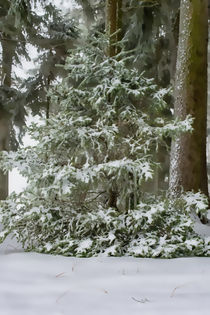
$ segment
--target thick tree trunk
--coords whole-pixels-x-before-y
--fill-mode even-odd
[[[11,87],[11,80],[12,64],[14,52],[14,43],[12,42],[10,37],[6,35],[4,35],[1,40],[2,50],[2,75],[1,82],[2,80],[2,85],[9,88]],[[5,109],[1,108],[3,109],[0,109],[0,151],[4,150],[8,151],[9,147],[10,125],[10,121],[9,116]],[[5,174],[1,171],[0,172],[0,200],[4,200],[7,198],[8,194],[8,185],[9,183],[8,178],[8,174],[9,173]]]
[[[206,152],[207,106],[207,50],[208,28],[208,4],[207,0],[181,0],[180,15],[180,29],[176,71],[175,88],[174,90],[175,102],[174,106],[175,116],[182,120],[190,113],[194,118],[192,134],[184,134],[174,141],[173,140],[171,151],[170,176],[170,180],[169,187],[172,195],[179,195],[181,190],[188,191],[193,190],[196,192],[200,190],[208,196],[208,184],[207,175]]]

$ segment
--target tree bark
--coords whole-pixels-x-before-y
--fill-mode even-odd
[[[120,32],[122,25],[122,0],[107,0],[106,5],[106,32],[109,37],[109,43],[107,51],[107,55],[110,57],[114,57],[116,55],[120,52],[120,48],[117,44],[120,39],[121,41],[121,30]],[[108,194],[108,206],[117,209],[117,200],[118,194],[117,187],[113,187],[109,189]]]
[[[121,40],[121,31],[120,31],[122,27],[122,0],[107,0],[106,11],[106,31],[109,37],[109,39],[108,56],[111,57],[115,56],[119,51],[120,50],[118,45],[117,44],[118,41]]]
[[[2,52],[2,75],[1,82],[2,80],[2,85],[8,88],[12,87],[11,86],[11,81],[12,65],[14,53],[15,46],[13,42],[10,37],[11,36],[5,35],[3,35],[1,40]],[[1,108],[0,111],[0,151],[8,151],[9,149],[10,126],[10,120],[8,112],[3,108]],[[0,169],[0,200],[4,200],[7,198],[8,194],[8,187],[9,183],[8,176],[9,178],[8,173],[4,174]]]
[[[6,151],[8,150],[9,138],[9,121],[5,112],[1,110],[0,113],[0,151]],[[8,173],[4,174],[4,173],[1,169],[0,171],[0,200],[4,200],[7,198],[8,194],[8,183],[9,185],[8,177]]]
[[[207,52],[208,30],[208,4],[207,0],[181,0],[180,15],[180,26],[175,83],[174,94],[175,102],[174,107],[175,117],[184,120],[190,113],[194,118],[192,134],[183,134],[178,138],[172,142],[170,169],[170,177],[169,188],[172,196],[176,196],[180,194],[181,190],[188,191],[192,190],[196,192],[200,191],[208,196],[207,164],[206,159],[207,114]]]

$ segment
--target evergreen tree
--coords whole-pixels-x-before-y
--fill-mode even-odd
[[[104,31],[104,25],[107,24],[107,7],[107,3],[113,18],[118,7],[122,7],[123,16],[117,20],[120,21],[121,37],[127,41],[126,50],[132,50],[136,57],[135,64],[140,71],[145,71],[147,75],[155,78],[157,84],[164,87],[168,86],[172,82],[173,82],[175,70],[178,36],[179,14],[180,1],[168,0],[160,0],[162,1],[151,0],[141,1],[137,0],[113,1],[109,1],[77,0],[76,2],[81,6],[85,21],[88,21],[86,25],[90,30],[92,24],[93,31],[96,27],[99,31]],[[112,25],[113,29],[117,29],[116,26]]]
[[[9,150],[10,144],[16,145],[16,142],[14,138],[14,132],[11,120],[12,117],[17,123],[17,119],[23,119],[24,109],[18,106],[14,109],[12,102],[17,101],[17,94],[12,86],[12,66],[15,61],[18,62],[21,55],[27,58],[26,45],[24,34],[24,29],[23,25],[20,25],[19,20],[21,9],[26,5],[26,10],[28,10],[28,5],[24,1],[18,6],[16,1],[6,1],[0,1],[0,24],[1,38],[0,36],[2,58],[1,63],[1,92],[0,115],[1,115],[0,122],[1,133],[0,146],[0,150]],[[0,199],[5,199],[8,194],[8,174],[4,174],[0,171]],[[28,14],[24,19],[24,25],[27,20]]]
[[[76,2],[82,5],[84,15],[92,16],[92,20],[90,17],[88,26],[91,30],[90,23],[92,26],[92,31],[94,34],[95,29],[104,30],[104,23],[107,29],[111,21],[112,28],[111,32],[116,34],[111,37],[112,42],[123,39],[126,44],[126,50],[131,50],[133,55],[135,55],[134,63],[139,72],[145,71],[146,75],[155,79],[156,84],[160,87],[168,87],[173,84],[174,80],[178,37],[179,15],[179,9],[180,1],[169,0],[155,1],[151,0],[147,1],[132,0],[120,1],[108,1],[105,7],[105,1],[98,1],[85,0]],[[169,151],[166,150],[165,147],[160,146],[158,152],[154,153],[156,157],[157,162],[161,163],[161,168],[156,169],[155,181],[148,185],[152,191],[157,191],[168,188]],[[173,105],[172,97],[167,97],[168,106],[164,112],[165,117],[172,116],[170,109]],[[114,45],[109,45],[112,49],[112,54],[115,53]],[[117,33],[117,22],[120,26],[118,31]],[[122,10],[118,10],[118,7],[122,7]],[[168,145],[170,145],[170,139],[168,139]],[[118,11],[121,12],[119,16]],[[120,45],[117,47],[119,50]]]
[[[193,227],[198,212],[205,217],[208,206],[208,199],[199,193],[188,192],[170,200],[165,194],[157,196],[145,193],[145,183],[152,177],[157,166],[153,156],[159,145],[165,143],[165,137],[181,139],[183,132],[192,132],[192,119],[186,115],[177,117],[176,121],[163,119],[163,113],[167,107],[168,88],[159,89],[155,83],[159,80],[148,79],[137,69],[133,58],[127,48],[120,51],[118,47],[123,47],[123,42],[117,43],[122,34],[118,31],[121,27],[121,1],[107,0],[107,24],[108,36],[102,36],[97,32],[87,40],[84,46],[70,52],[63,67],[66,77],[48,91],[47,99],[54,108],[59,107],[59,111],[48,116],[41,126],[33,124],[29,129],[30,134],[38,143],[34,146],[20,149],[16,152],[2,152],[0,166],[5,172],[17,166],[22,175],[27,177],[28,186],[18,195],[14,193],[0,205],[0,215],[4,228],[0,236],[2,242],[9,233],[14,234],[27,250],[67,255],[91,256],[103,253],[107,255],[131,255],[143,257],[176,257],[190,255],[210,255],[210,241],[195,234]],[[154,11],[147,11],[143,8],[147,24],[142,30],[146,39],[151,30]],[[89,20],[96,19],[91,1],[82,1],[93,14]],[[41,37],[42,44],[46,41]]]
[[[18,140],[21,140],[26,113],[25,106],[32,108],[32,113],[37,114],[44,107],[49,107],[49,103],[46,97],[45,90],[58,74],[59,72],[55,65],[64,62],[67,51],[77,36],[77,32],[72,22],[65,21],[61,15],[60,11],[46,1],[42,1],[42,7],[44,11],[44,15],[39,15],[35,13],[35,8],[33,8],[33,1],[24,0],[20,1],[13,0],[11,1],[5,0],[0,2],[0,27],[1,35],[0,39],[2,51],[1,70],[1,80],[2,82],[0,91],[1,95],[0,106],[0,127],[1,131],[0,146],[0,150],[7,150],[17,148],[18,142],[13,128],[15,124],[19,128],[20,132]],[[21,86],[15,78],[12,68],[13,64],[21,64],[21,58],[23,57],[30,61],[27,49],[27,44],[31,44],[41,51],[44,51],[41,64],[36,74],[31,77]],[[0,199],[5,199],[8,194],[8,174],[3,174],[0,171]],[[25,92],[20,93],[19,89]]]
[[[10,232],[14,233],[27,249],[32,250],[68,255],[89,256],[104,253],[108,255],[128,255],[151,257],[172,257],[192,254],[197,255],[209,254],[208,241],[199,237],[193,230],[192,212],[201,211],[205,213],[207,206],[205,198],[199,194],[192,196],[188,194],[172,201],[164,197],[151,196],[143,193],[142,184],[153,176],[154,165],[152,153],[158,142],[163,140],[166,135],[175,136],[181,132],[191,130],[190,120],[165,122],[159,115],[165,105],[164,96],[168,90],[158,90],[153,80],[147,79],[134,68],[128,68],[131,58],[123,51],[112,57],[107,56],[106,51],[110,40],[99,36],[84,46],[71,52],[64,67],[68,74],[66,78],[49,92],[49,96],[54,106],[60,105],[59,113],[53,114],[40,126],[33,124],[29,130],[38,145],[21,149],[16,152],[2,153],[1,166],[6,170],[17,167],[22,175],[27,177],[28,185],[20,195],[12,194],[9,199],[1,203],[1,217],[5,229],[0,235],[2,241]],[[116,191],[115,200],[110,200],[110,191]]]
[[[49,116],[50,109],[49,98],[47,98],[46,92],[56,79],[65,75],[65,70],[58,65],[64,65],[68,50],[74,47],[79,36],[78,30],[75,25],[73,20],[67,15],[65,16],[55,7],[49,4],[45,9],[45,13],[42,18],[44,21],[42,29],[38,34],[33,35],[32,43],[39,49],[39,55],[36,61],[39,63],[38,67],[32,71],[28,79],[23,82],[22,86],[26,92],[22,94],[24,103],[32,110],[32,114],[38,114],[41,108],[46,111],[46,116]]]

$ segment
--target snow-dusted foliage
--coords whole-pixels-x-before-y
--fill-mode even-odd
[[[89,256],[104,253],[108,255],[130,255],[150,257],[171,257],[192,254],[199,255],[208,253],[208,245],[194,233],[191,212],[196,209],[206,212],[207,203],[200,194],[193,197],[185,196],[179,200],[171,201],[164,197],[160,198],[145,195],[142,190],[142,184],[153,176],[154,165],[152,154],[160,141],[166,136],[175,136],[181,132],[191,130],[191,117],[184,122],[172,121],[167,123],[160,117],[160,112],[166,105],[164,98],[167,90],[158,91],[152,79],[147,79],[130,66],[132,59],[122,52],[117,57],[109,58],[105,54],[106,39],[100,37],[84,47],[70,52],[65,68],[70,75],[49,92],[51,105],[58,110],[40,127],[33,123],[28,132],[37,141],[37,145],[21,149],[17,152],[2,153],[0,166],[6,170],[16,167],[28,180],[28,186],[20,195],[12,194],[7,201],[1,202],[0,214],[4,229],[1,235],[2,241],[9,232],[14,233],[27,249],[67,255]]]

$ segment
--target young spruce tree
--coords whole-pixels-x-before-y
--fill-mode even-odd
[[[59,104],[59,112],[40,125],[34,124],[29,128],[30,135],[38,142],[35,146],[20,149],[16,152],[2,153],[1,167],[6,171],[16,166],[22,175],[28,178],[28,186],[18,195],[14,193],[5,201],[1,201],[0,214],[4,229],[0,236],[1,242],[11,232],[21,241],[26,249],[49,253],[68,255],[91,256],[103,253],[107,255],[129,255],[149,257],[171,257],[187,255],[209,255],[208,241],[199,237],[193,230],[192,213],[196,211],[206,211],[207,205],[205,198],[198,193],[192,198],[190,193],[172,201],[164,197],[151,196],[143,193],[142,184],[153,176],[154,163],[151,153],[164,136],[175,136],[181,132],[191,130],[190,120],[165,122],[159,116],[166,104],[164,100],[165,90],[158,90],[152,79],[147,79],[135,70],[126,66],[130,59],[123,50],[116,56],[108,57],[106,53],[109,40],[98,35],[83,47],[72,51],[67,59],[65,67],[68,75],[64,80],[49,91],[50,102],[55,105]],[[110,200],[110,191],[115,191],[115,200]]]

